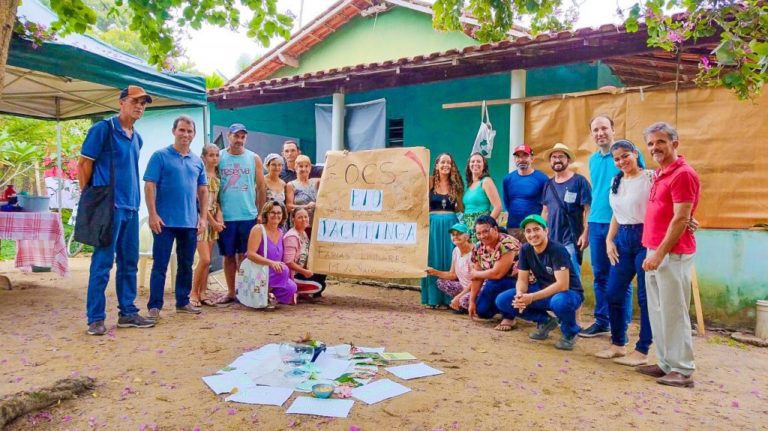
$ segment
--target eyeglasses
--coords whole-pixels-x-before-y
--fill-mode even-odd
[[[282,211],[271,211],[269,212],[268,213],[268,214],[273,215],[281,216],[283,215]]]

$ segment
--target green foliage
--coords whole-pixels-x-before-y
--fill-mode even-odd
[[[116,48],[134,56],[146,60],[149,58],[149,49],[141,42],[137,33],[128,30],[126,28],[113,27],[103,32],[96,32],[95,35],[104,42]]]
[[[179,48],[178,37],[187,28],[198,30],[206,23],[235,30],[245,27],[248,36],[254,38],[267,47],[271,37],[278,36],[288,39],[292,25],[292,18],[277,11],[276,0],[117,0],[106,15],[114,20],[129,21],[126,29],[138,35],[138,39],[147,49],[147,59],[151,64],[160,65],[170,68],[169,59],[179,57],[182,53]],[[98,22],[98,15],[95,10],[97,0],[51,0],[51,8],[57,13],[59,20],[51,27],[63,34],[74,32],[82,33],[97,26]],[[246,6],[254,12],[253,18],[247,22],[242,21],[237,5]]]
[[[222,87],[225,83],[225,79],[220,75],[216,73],[214,73],[205,76],[206,89],[212,89]]]
[[[697,84],[704,86],[724,86],[732,90],[741,99],[755,97],[760,93],[768,74],[768,2],[761,0],[642,0],[635,3],[626,11],[618,10],[621,16],[626,15],[626,29],[630,32],[640,31],[640,23],[646,24],[649,46],[675,52],[687,42],[720,34],[720,45],[712,52],[713,58],[705,56],[701,59]],[[480,22],[480,27],[472,35],[482,42],[503,40],[512,28],[513,21],[525,19],[530,21],[531,32],[555,31],[571,27],[577,16],[573,8],[562,10],[564,0],[436,0],[433,7],[435,13],[433,23],[437,29],[453,31],[464,29],[459,17],[467,15],[475,18]],[[667,13],[671,10],[684,11],[685,15],[675,20]]]

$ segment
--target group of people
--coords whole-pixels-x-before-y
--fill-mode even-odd
[[[147,224],[153,235],[153,261],[146,318],[136,308],[140,193],[138,161],[143,140],[134,127],[153,98],[139,86],[129,86],[120,93],[120,114],[97,123],[90,129],[84,141],[78,166],[78,180],[85,187],[113,186],[114,206],[112,241],[109,246],[95,247],[91,262],[87,299],[88,335],[105,335],[105,291],[113,263],[118,263],[115,278],[119,312],[118,327],[153,327],[161,317],[168,264],[175,249],[178,269],[174,284],[176,313],[200,314],[202,305],[223,306],[236,302],[235,280],[239,264],[244,258],[269,267],[270,300],[283,304],[294,304],[302,297],[309,300],[320,297],[325,287],[325,276],[307,269],[311,223],[321,170],[313,167],[309,158],[301,153],[298,143],[290,140],[283,143],[282,155],[269,154],[263,163],[258,155],[246,149],[247,129],[239,122],[230,126],[227,134],[228,146],[223,149],[211,144],[205,145],[200,156],[192,152],[190,147],[196,133],[196,124],[190,116],[182,115],[175,119],[172,126],[173,143],[152,154],[144,174],[144,195],[148,211]],[[217,296],[207,290],[209,271],[214,244],[222,255],[227,294]],[[193,268],[196,252],[198,257],[197,267]]]
[[[538,324],[530,339],[545,340],[558,325],[562,334],[555,348],[573,350],[578,336],[591,337],[610,333],[611,345],[595,356],[628,365],[666,385],[692,387],[694,366],[689,311],[691,262],[696,249],[693,216],[699,197],[699,177],[678,153],[678,132],[666,123],[655,123],[644,131],[645,146],[659,167],[656,171],[647,170],[639,149],[627,139],[616,140],[613,119],[599,114],[588,124],[598,150],[588,159],[591,182],[568,167],[576,159],[569,146],[559,143],[544,153],[554,174],[551,178],[533,168],[534,152],[525,144],[513,149],[516,169],[505,176],[500,194],[489,173],[487,160],[480,153],[470,155],[465,172],[466,185],[451,154],[438,154],[429,182],[429,265],[421,284],[421,304],[433,308],[451,308],[485,320],[501,315],[496,331],[512,331],[519,317]],[[269,267],[270,299],[283,304],[295,304],[299,296],[318,297],[325,287],[325,276],[307,269],[311,226],[322,169],[313,166],[294,141],[284,141],[281,154],[268,154],[264,160],[246,148],[247,128],[238,123],[229,126],[226,149],[207,144],[199,157],[189,149],[197,130],[192,118],[182,115],[172,123],[173,144],[152,154],[143,178],[149,225],[154,237],[148,316],[143,318],[134,304],[137,290],[139,182],[138,157],[143,141],[133,126],[153,99],[140,87],[130,86],[120,93],[120,114],[95,124],[89,131],[82,148],[78,176],[82,186],[107,186],[115,175],[113,242],[108,246],[95,248],[91,263],[87,299],[88,334],[105,335],[105,290],[114,260],[120,327],[152,328],[160,318],[167,267],[175,245],[178,267],[175,285],[176,312],[198,314],[202,305],[225,306],[236,301],[235,275],[243,258]],[[581,279],[582,254],[590,248],[595,297],[594,324],[582,329],[578,317],[584,295]],[[207,291],[209,266],[214,244],[219,244],[227,287],[227,294],[216,298]],[[627,327],[632,318],[632,279],[636,278],[641,331],[633,352],[627,352]],[[647,365],[650,345],[656,341],[657,365]],[[498,224],[503,208],[507,213],[506,227]],[[195,251],[199,261],[193,275]]]
[[[573,350],[578,336],[587,338],[610,334],[610,345],[594,356],[627,365],[667,386],[693,387],[694,362],[689,311],[692,260],[697,246],[693,233],[698,225],[693,217],[700,195],[699,177],[678,153],[679,133],[667,123],[655,123],[646,129],[642,138],[659,169],[647,170],[641,151],[627,139],[616,140],[613,119],[607,115],[597,115],[588,124],[597,149],[589,160],[590,180],[568,168],[576,158],[570,147],[559,142],[544,154],[554,174],[550,177],[533,168],[534,153],[527,144],[513,149],[516,169],[504,177],[501,197],[488,172],[487,162],[480,154],[471,155],[466,170],[466,188],[452,155],[445,153],[437,156],[429,185],[430,235],[427,275],[421,282],[421,303],[428,308],[452,308],[473,318],[491,319],[500,314],[502,319],[494,328],[500,331],[513,330],[519,317],[537,323],[529,338],[543,341],[559,325],[562,335],[554,347],[563,350]],[[582,255],[589,247],[595,299],[594,323],[583,329],[578,318],[585,295],[581,280]],[[633,314],[632,280],[636,278],[640,320],[639,339],[630,353],[627,349],[627,330]],[[658,363],[648,366],[648,352],[655,341]],[[498,226],[502,199],[508,215],[506,227]]]

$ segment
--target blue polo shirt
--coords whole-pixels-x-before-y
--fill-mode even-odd
[[[127,137],[116,116],[96,123],[89,129],[81,150],[81,155],[94,161],[91,185],[96,186],[105,186],[110,184],[110,157],[108,153],[111,132],[114,144],[113,149],[115,176],[115,207],[137,211],[140,206],[140,191],[138,162],[140,150],[144,143],[135,128],[131,138]]]
[[[197,192],[199,186],[208,185],[204,165],[200,157],[191,152],[186,155],[181,155],[172,145],[154,152],[148,163],[143,179],[156,184],[156,208],[159,215],[167,227],[187,228],[196,228],[198,221]]]
[[[616,167],[611,153],[603,154],[598,150],[590,157],[589,162],[590,179],[592,190],[592,202],[588,219],[589,223],[610,223],[613,213],[609,203],[609,194],[613,178],[621,171]],[[644,159],[642,154],[638,150],[639,160],[644,167]]]

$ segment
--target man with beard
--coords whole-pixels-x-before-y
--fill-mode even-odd
[[[183,115],[175,119],[172,130],[174,137],[174,144],[155,152],[149,160],[144,176],[145,186],[145,197],[149,214],[148,223],[153,235],[153,265],[150,280],[150,295],[148,304],[149,318],[156,321],[160,319],[160,311],[163,307],[163,297],[167,268],[175,241],[178,266],[175,283],[176,313],[200,314],[201,310],[190,303],[189,296],[192,286],[192,269],[197,243],[197,234],[206,230],[207,218],[205,205],[197,205],[197,202],[208,202],[208,190],[205,169],[202,159],[189,149],[196,132],[195,123],[189,116]]]
[[[549,239],[564,245],[572,259],[575,275],[580,278],[580,268],[583,250],[589,245],[587,221],[590,209],[591,199],[591,186],[585,177],[568,169],[569,164],[574,158],[573,153],[568,146],[558,143],[546,153],[550,161],[550,165],[556,174],[546,182],[542,194],[542,215],[546,220],[549,227]]]
[[[691,230],[687,228],[700,199],[700,181],[696,172],[677,151],[679,144],[677,131],[666,123],[655,123],[645,130],[644,135],[650,154],[660,167],[655,176],[646,210],[642,243],[648,250],[642,266],[645,271],[649,317],[657,354],[657,364],[637,367],[636,371],[656,378],[657,383],[679,387],[694,387],[694,382],[691,376],[695,369],[689,309],[691,292],[691,273],[696,245],[695,238]]]
[[[505,176],[503,183],[503,200],[508,213],[507,232],[521,242],[525,242],[525,237],[519,227],[521,221],[529,214],[540,214],[542,210],[541,200],[542,190],[548,179],[544,173],[534,169],[532,165],[534,158],[531,148],[527,145],[519,145],[513,151],[516,169]]]

